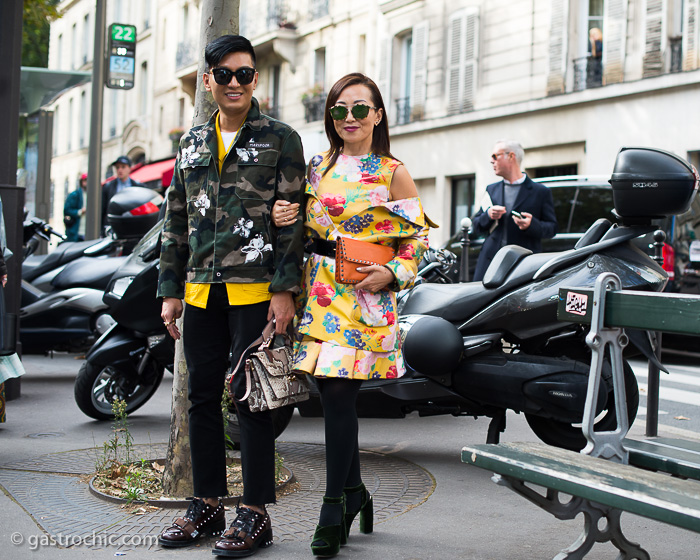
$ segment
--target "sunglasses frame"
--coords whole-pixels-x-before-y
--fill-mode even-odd
[[[363,120],[369,116],[369,110],[372,109],[377,110],[377,107],[373,107],[363,103],[353,105],[349,110],[347,106],[341,105],[334,105],[333,107],[329,108],[329,112],[333,120],[340,121],[345,120],[348,116],[348,114],[352,113],[353,117],[358,120]],[[342,117],[338,118],[333,114],[334,110],[344,110],[344,114]],[[360,116],[356,114],[356,107],[361,113],[366,107],[367,112],[364,116]]]
[[[210,70],[215,82],[220,85],[226,85],[230,84],[232,78],[235,76],[239,85],[243,86],[252,83],[255,78],[256,69],[249,67],[241,67],[234,71],[227,68],[218,67]],[[220,74],[229,75],[228,80],[222,83],[217,77],[217,73]],[[253,71],[249,81],[243,81],[240,79],[241,75],[246,75],[249,71]]]

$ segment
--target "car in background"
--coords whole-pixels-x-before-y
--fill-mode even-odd
[[[606,218],[613,222],[617,220],[614,210],[612,189],[607,176],[577,176],[544,177],[535,180],[551,189],[559,230],[555,238],[542,240],[542,252],[556,252],[572,249],[589,227],[599,218]],[[665,291],[679,293],[700,294],[700,199],[695,197],[688,212],[681,215],[656,220],[655,224],[667,235],[662,249],[663,267],[670,278]],[[666,335],[669,344],[664,344],[664,350],[685,349],[700,353],[700,337],[686,337]],[[449,276],[454,282],[458,281],[462,247],[462,235],[458,232],[444,246],[458,256],[458,262],[450,271]],[[484,238],[470,236],[469,259],[470,279],[473,275]],[[648,234],[637,239],[637,245],[653,258],[655,251],[653,234]]]

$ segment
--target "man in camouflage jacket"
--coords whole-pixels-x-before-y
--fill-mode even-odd
[[[167,194],[167,211],[162,236],[158,296],[163,298],[162,317],[170,335],[177,339],[181,336],[175,323],[187,305],[182,324],[184,352],[189,372],[189,425],[195,498],[186,513],[161,533],[160,544],[167,547],[191,546],[203,535],[221,533],[225,527],[225,516],[220,497],[226,495],[225,444],[221,400],[226,370],[237,363],[244,350],[258,337],[269,320],[275,318],[277,332],[284,333],[294,314],[293,294],[299,291],[303,257],[302,220],[294,220],[276,229],[269,216],[276,199],[299,203],[303,190],[305,167],[300,137],[291,127],[260,113],[258,103],[252,96],[258,79],[253,48],[245,37],[227,35],[214,40],[205,47],[207,70],[203,77],[205,88],[211,92],[219,108],[206,125],[193,127],[180,141],[173,179]],[[272,543],[272,527],[264,505],[275,502],[274,447],[275,434],[270,411],[252,413],[245,401],[237,402],[244,490],[235,521],[214,546],[214,554],[245,557]],[[242,370],[234,378],[234,391],[239,398],[245,394],[245,376]]]

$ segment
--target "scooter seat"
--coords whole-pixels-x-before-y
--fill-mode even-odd
[[[116,271],[128,258],[127,256],[119,257],[99,258],[83,257],[70,263],[53,279],[51,283],[54,289],[61,290],[77,287],[81,287],[90,288],[102,291],[106,289],[113,275]]]
[[[439,284],[427,283],[416,286],[411,292],[401,312],[402,315],[420,314],[440,317],[452,322],[463,320],[484,307],[498,296],[498,290],[487,290],[481,282],[471,282],[458,284]]]

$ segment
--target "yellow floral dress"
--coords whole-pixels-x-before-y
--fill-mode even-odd
[[[375,293],[335,282],[335,259],[313,253],[305,264],[301,293],[297,299],[296,327],[300,337],[295,346],[295,369],[320,377],[341,377],[355,379],[397,378],[405,373],[398,328],[395,292],[388,289]],[[332,169],[322,177],[329,161],[327,153],[312,157],[306,189],[306,236],[334,241],[341,236],[392,246],[397,250],[396,256],[388,265],[397,280],[391,288],[398,291],[412,286],[422,254],[427,248],[427,227],[420,199],[416,197],[391,201],[389,190],[394,171],[401,163],[396,160],[371,154],[354,157],[341,154]]]

